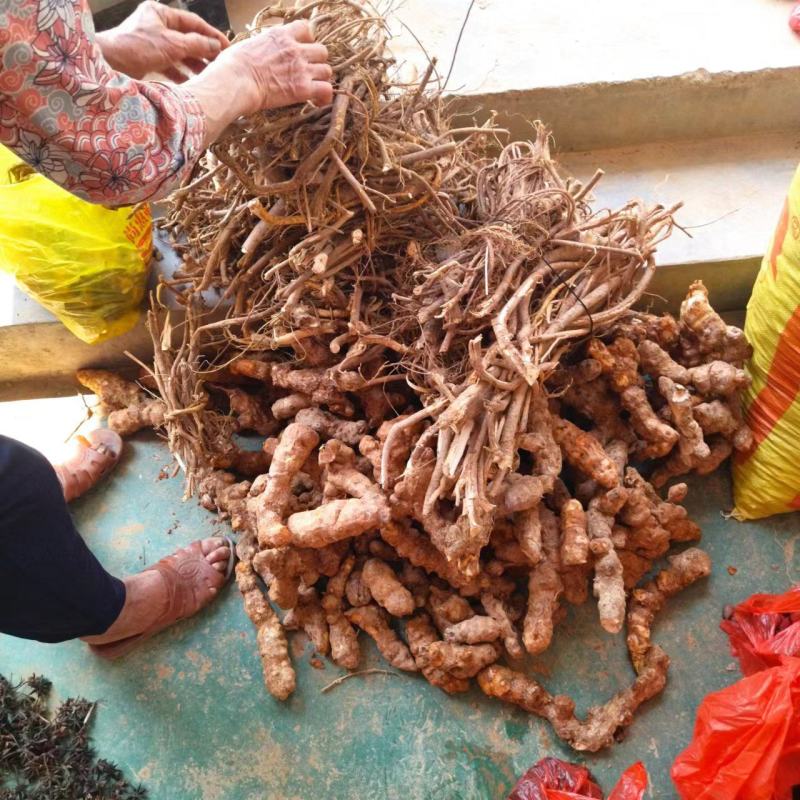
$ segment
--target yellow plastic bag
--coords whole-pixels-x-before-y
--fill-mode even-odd
[[[800,509],[800,350],[800,166],[794,177],[769,249],[764,258],[748,305],[745,332],[755,351],[748,367],[753,382],[746,396],[746,417],[754,435],[754,447],[750,452],[739,454],[734,461],[735,518],[752,519]]]
[[[112,210],[83,201],[32,170],[7,148],[0,147],[0,270],[13,275],[21,288],[57,317],[75,335],[87,343],[96,343],[128,331],[136,323],[144,294],[152,251],[152,218],[148,205]]]

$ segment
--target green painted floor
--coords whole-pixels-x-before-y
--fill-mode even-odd
[[[653,799],[675,798],[668,775],[669,764],[690,738],[695,708],[704,695],[738,678],[717,623],[722,607],[755,591],[781,591],[800,578],[800,530],[794,515],[751,525],[724,520],[719,511],[730,506],[730,488],[725,474],[695,483],[688,505],[705,530],[704,545],[715,559],[713,576],[673,601],[656,626],[655,639],[671,654],[673,662],[667,691],[638,715],[625,741],[610,752],[582,759],[559,745],[546,723],[473,692],[451,699],[417,677],[373,675],[355,678],[322,695],[321,689],[341,673],[333,664],[315,670],[308,644],[294,647],[300,688],[287,704],[276,703],[264,690],[251,627],[234,587],[201,616],[165,633],[120,664],[97,662],[78,641],[55,646],[0,637],[0,673],[17,676],[39,671],[52,678],[59,696],[78,694],[101,701],[94,732],[98,750],[148,786],[153,800],[308,800],[327,797],[333,800],[480,800],[503,797],[519,773],[545,754],[584,761],[607,790],[625,766],[641,758],[651,772]],[[131,441],[118,471],[106,483],[74,506],[75,517],[87,541],[110,570],[120,575],[136,570],[181,544],[219,529],[212,516],[192,503],[181,503],[181,479],[157,479],[169,460],[165,445],[155,438]],[[561,624],[556,645],[532,666],[549,688],[574,694],[582,707],[602,700],[632,680],[622,636],[610,637],[595,624],[593,604]],[[381,666],[375,651],[369,646],[368,666]]]

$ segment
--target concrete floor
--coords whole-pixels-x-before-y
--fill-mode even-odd
[[[233,587],[202,615],[165,633],[121,663],[107,664],[93,659],[79,642],[53,646],[0,637],[0,673],[21,676],[36,670],[51,677],[60,696],[79,694],[101,701],[94,730],[98,752],[119,762],[130,776],[147,783],[153,800],[310,800],[317,797],[422,800],[497,800],[531,763],[548,754],[585,762],[607,789],[630,762],[643,759],[652,777],[651,799],[668,800],[675,797],[668,775],[669,764],[690,738],[695,710],[703,695],[738,678],[718,623],[721,608],[756,591],[781,591],[800,579],[800,536],[795,515],[745,525],[725,520],[719,513],[731,505],[728,477],[724,473],[696,483],[688,503],[693,516],[704,526],[704,545],[714,558],[713,576],[673,601],[656,624],[655,639],[673,658],[667,692],[641,710],[623,743],[605,753],[583,758],[560,746],[546,723],[473,692],[449,699],[416,676],[372,675],[353,679],[326,694],[319,691],[341,673],[333,664],[314,669],[310,645],[298,637],[292,646],[298,671],[298,690],[287,704],[276,703],[264,690],[252,630]],[[221,529],[213,517],[192,503],[181,503],[181,478],[159,480],[159,473],[170,464],[166,447],[153,436],[132,440],[116,473],[101,487],[73,506],[79,528],[103,563],[117,575],[135,571],[179,545]],[[549,688],[574,694],[581,709],[602,700],[632,680],[622,637],[609,637],[598,628],[592,603],[562,622],[554,647],[530,666]],[[82,403],[74,399],[0,405],[0,429],[38,445],[61,441],[82,417]],[[370,644],[365,666],[383,666]]]

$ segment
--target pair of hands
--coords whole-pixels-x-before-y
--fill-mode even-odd
[[[186,84],[207,112],[213,128],[226,124],[242,114],[310,101],[318,105],[327,105],[333,100],[332,75],[325,46],[315,43],[310,25],[303,20],[270,29],[231,46],[224,35],[195,14],[146,0],[119,27],[97,35],[97,42],[106,60],[112,68],[139,80],[149,73],[159,73],[179,84],[187,81],[186,71],[195,75]],[[211,108],[215,104],[225,106],[224,110]]]

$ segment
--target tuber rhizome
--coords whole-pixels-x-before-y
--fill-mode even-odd
[[[617,740],[640,704],[663,689],[670,659],[650,638],[650,627],[668,597],[709,572],[708,556],[694,548],[676,556],[672,548],[701,538],[682,505],[687,487],[673,479],[714,471],[732,452],[752,446],[739,406],[749,349],[741,331],[723,323],[699,281],[691,286],[678,318],[636,311],[655,269],[654,249],[672,231],[674,210],[631,203],[618,210],[593,212],[588,201],[601,172],[585,184],[564,175],[550,156],[548,132],[537,123],[532,141],[498,145],[504,132],[489,122],[456,128],[443,99],[434,62],[413,86],[400,83],[386,48],[387,23],[370,8],[348,0],[324,0],[299,8],[269,7],[257,17],[251,30],[305,16],[330,52],[337,90],[332,107],[269,111],[237,123],[203,156],[190,181],[172,196],[165,224],[184,262],[178,274],[159,290],[174,293],[186,312],[178,327],[155,299],[148,320],[156,352],[137,385],[93,370],[78,375],[110,411],[109,424],[127,434],[146,424],[161,427],[187,478],[187,492],[227,519],[239,536],[237,581],[256,634],[268,690],[282,700],[296,688],[285,630],[304,630],[319,651],[350,671],[360,667],[359,631],[374,639],[383,657],[398,670],[417,671],[446,693],[465,692],[474,677],[483,690],[545,718],[576,749],[595,751]],[[523,655],[542,653],[557,634],[564,604],[583,604],[596,597],[599,623],[612,634],[627,626],[635,683],[578,721],[570,698],[552,695],[524,672]],[[240,431],[264,438],[257,453],[238,445]],[[670,567],[646,580],[655,563],[671,552]]]

